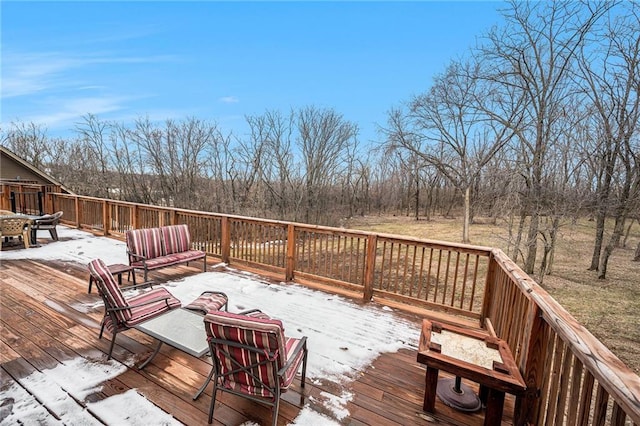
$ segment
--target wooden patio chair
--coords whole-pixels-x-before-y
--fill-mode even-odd
[[[29,248],[30,226],[30,219],[23,216],[16,216],[14,217],[6,217],[0,218],[0,248],[5,239],[16,237],[21,238],[25,248]]]
[[[42,230],[48,230],[51,236],[54,241],[58,241],[58,236],[56,227],[58,224],[63,214],[62,210],[50,215],[45,215],[37,219],[35,219],[31,229],[32,235],[32,241],[36,242],[36,237],[37,231]]]
[[[255,310],[242,314],[235,314],[221,311],[211,312],[204,317],[205,328],[212,358],[212,371],[209,377],[213,376],[213,389],[208,421],[212,423],[217,391],[224,391],[259,402],[272,406],[272,425],[277,425],[280,398],[281,394],[287,391],[302,364],[301,388],[305,386],[307,354],[306,336],[299,339],[285,337],[283,325],[280,320],[270,318],[262,312]],[[305,401],[303,393],[301,404]]]
[[[105,306],[105,314],[101,324],[99,339],[102,338],[105,327],[112,333],[112,339],[107,359],[111,358],[117,333],[131,328],[145,321],[155,318],[181,306],[181,302],[164,288],[152,289],[128,298],[123,295],[121,289],[127,289],[133,287],[120,287],[113,276],[109,271],[106,264],[100,259],[95,259],[89,263],[88,267],[94,281]],[[138,288],[146,285],[150,287],[151,283],[136,284]]]

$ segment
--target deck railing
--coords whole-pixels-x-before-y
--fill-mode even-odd
[[[401,302],[409,306],[441,311],[475,322],[508,342],[528,387],[525,397],[517,401],[514,419],[515,424],[560,425],[640,424],[640,379],[499,249],[426,240],[391,235],[154,206],[48,192],[47,209],[64,211],[63,223],[122,239],[126,230],[182,223],[188,224],[194,246],[225,262],[276,274],[284,280],[317,283],[359,293],[365,302],[372,300]]]

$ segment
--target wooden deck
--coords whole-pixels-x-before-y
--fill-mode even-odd
[[[16,384],[30,394],[34,394],[27,376],[34,372],[54,368],[64,360],[80,357],[95,359],[96,353],[107,355],[110,337],[98,339],[99,325],[103,312],[96,290],[87,295],[88,274],[85,267],[79,264],[25,260],[1,260],[0,269],[0,423],[13,402],[2,396],[9,386]],[[338,383],[308,379],[304,390],[305,404],[345,425],[425,425],[436,424],[481,425],[483,420],[482,412],[471,415],[456,412],[437,401],[435,417],[422,412],[424,367],[416,363],[416,351],[402,350],[397,353],[381,355],[355,382]],[[191,425],[206,424],[211,394],[209,389],[195,402],[191,398],[210,371],[210,357],[197,359],[165,345],[160,354],[143,371],[133,368],[103,384],[101,392],[89,396],[92,402],[134,389],[148,400],[184,424]],[[268,407],[222,392],[216,406],[214,424],[239,425],[248,422],[270,425],[271,415]],[[154,341],[135,329],[118,336],[114,359],[124,363],[133,353],[140,362],[153,350]],[[300,413],[301,386],[296,378],[292,389],[283,395],[278,425],[290,424]],[[346,405],[349,415],[339,420],[327,407],[326,401],[329,394],[341,398],[346,391],[354,396]],[[199,267],[179,266],[151,274],[154,281],[161,282],[200,272]],[[507,396],[503,424],[511,424],[513,400]],[[421,317],[407,313],[419,329]],[[54,410],[44,404],[53,418],[57,418]],[[86,406],[86,401],[77,401],[77,405]],[[87,311],[86,307],[93,304],[98,306]]]

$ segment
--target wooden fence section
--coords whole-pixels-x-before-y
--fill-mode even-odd
[[[0,210],[10,210],[19,213],[38,215],[51,210],[50,206],[46,205],[47,200],[51,200],[45,196],[51,193],[57,193],[61,191],[60,187],[56,185],[41,185],[33,182],[9,180],[3,180],[0,183],[0,190],[1,194],[0,201]]]
[[[500,250],[483,247],[415,239],[398,236],[153,206],[86,197],[49,193],[45,205],[51,211],[64,210],[63,223],[122,238],[126,230],[180,223],[189,224],[194,246],[225,262],[249,266],[279,274],[284,280],[305,279],[341,287],[361,293],[364,301],[373,299],[399,301],[415,306],[439,310],[472,319],[508,342],[528,387],[526,396],[517,402],[515,424],[560,425],[640,425],[640,379],[580,324]]]

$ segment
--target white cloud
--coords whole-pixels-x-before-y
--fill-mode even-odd
[[[239,99],[235,96],[227,96],[219,98],[219,101],[223,103],[239,103]]]
[[[95,84],[89,84],[72,76],[73,72],[88,66],[99,64],[142,64],[174,61],[177,57],[170,55],[140,56],[121,56],[111,53],[93,53],[88,55],[72,54],[64,52],[45,52],[19,53],[3,52],[2,57],[3,71],[1,97],[6,98],[31,95],[48,90],[77,89]]]

